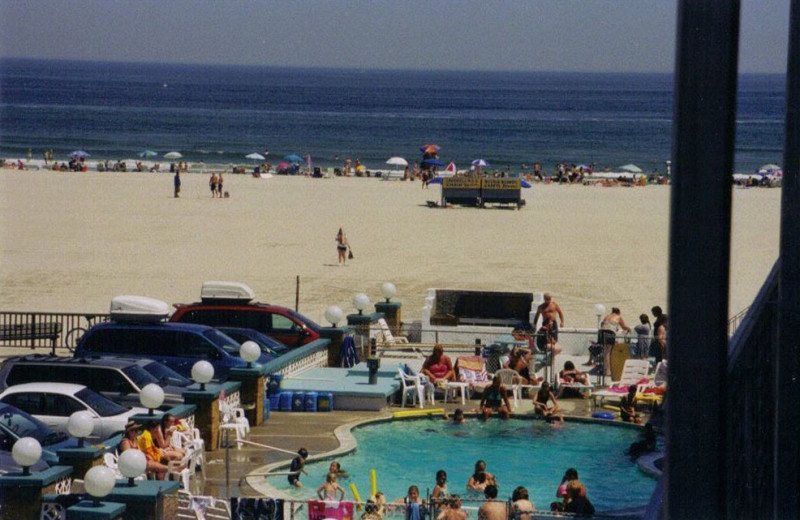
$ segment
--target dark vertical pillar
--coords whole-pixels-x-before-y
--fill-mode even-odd
[[[776,383],[777,409],[775,448],[776,469],[775,474],[775,484],[772,488],[775,507],[774,518],[800,518],[800,493],[781,493],[780,489],[800,490],[800,450],[797,443],[797,433],[800,428],[800,408],[792,398],[800,389],[800,298],[797,293],[800,286],[800,193],[800,0],[793,0],[791,4],[787,75],[787,93],[781,214],[779,300],[777,371]]]
[[[668,348],[670,392],[667,403],[667,509],[669,519],[726,518],[726,478],[725,463],[727,335],[731,203],[731,178],[734,154],[739,17],[739,2],[735,0],[681,0],[679,4],[673,138],[669,273],[669,325]]]

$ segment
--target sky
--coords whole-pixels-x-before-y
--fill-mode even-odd
[[[441,70],[611,72],[671,72],[674,64],[677,2],[662,0],[269,0],[254,1],[168,0],[0,0],[0,57],[275,66]],[[740,72],[785,72],[790,0],[742,0]]]

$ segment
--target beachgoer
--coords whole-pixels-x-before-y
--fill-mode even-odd
[[[630,333],[631,329],[625,322],[621,314],[620,308],[612,307],[611,312],[602,319],[599,332],[599,341],[604,347],[604,375],[609,377],[611,368],[611,352],[612,348],[616,342],[616,335],[621,327],[625,332]]]
[[[511,406],[509,402],[506,387],[501,382],[499,376],[492,379],[491,385],[484,390],[479,406],[482,416],[484,420],[488,419],[493,411],[497,411],[502,419],[508,419],[510,414]]]
[[[159,421],[153,420],[146,425],[146,428],[139,437],[137,441],[138,449],[145,454],[147,461],[147,469],[156,473],[157,480],[163,480],[168,470],[167,466],[169,459],[165,458],[163,450],[158,447],[154,441],[154,437],[160,426]],[[179,466],[178,470],[184,469]]]
[[[568,501],[565,505],[564,512],[572,513],[578,517],[589,517],[594,515],[595,511],[594,507],[585,495],[585,489],[582,484],[578,479],[570,481],[567,486],[567,491]]]
[[[478,509],[478,520],[508,520],[508,510],[505,501],[497,500],[498,489],[495,485],[490,484],[485,487],[484,494],[487,501]]]
[[[376,491],[375,495],[371,495],[367,500],[364,507],[365,511],[360,520],[381,520],[384,515],[386,500],[384,494],[380,491]]]
[[[622,421],[640,424],[642,420],[640,416],[636,413],[635,403],[636,404],[637,384],[631,384],[628,388],[628,393],[620,399],[620,413]]]
[[[549,318],[543,318],[542,325],[537,332],[536,337],[536,346],[542,353],[549,352],[554,356],[558,355],[562,350],[561,346],[557,343],[558,332],[558,328],[555,321]]]
[[[216,197],[216,194],[218,178],[216,172],[212,172],[212,174],[209,181],[209,185],[212,197],[212,198]]]
[[[422,366],[421,373],[428,377],[430,382],[435,385],[441,385],[449,381],[455,381],[455,374],[452,362],[448,356],[444,354],[444,350],[442,346],[438,344],[434,346],[432,353],[425,361]]]
[[[627,455],[634,459],[645,453],[656,451],[657,447],[657,441],[655,432],[652,423],[646,423],[641,433],[639,434],[640,440],[633,442],[625,452]]]
[[[514,382],[525,385],[538,383],[538,379],[530,374],[529,368],[532,352],[526,348],[518,348],[514,347],[510,353],[509,360],[502,366],[516,371],[519,375],[519,381]]]
[[[445,470],[438,470],[436,474],[436,483],[431,494],[431,498],[435,499],[442,498],[448,494],[447,483],[447,474]]]
[[[518,486],[512,493],[511,501],[512,499],[511,511],[513,520],[531,520],[535,507],[533,503],[529,498],[528,490],[523,486]]]
[[[466,421],[463,410],[461,408],[457,408],[454,412],[452,420],[452,423],[455,424],[460,425],[465,423]]]
[[[338,256],[339,264],[342,265],[346,265],[347,251],[349,247],[349,243],[346,235],[341,228],[340,228],[336,236],[336,244]]]
[[[174,175],[174,198],[178,198],[180,193],[181,185],[180,172],[176,171]]]
[[[661,315],[661,322],[655,331],[656,357],[655,361],[657,363],[667,359],[667,351],[668,317],[665,315]]]
[[[336,461],[332,461],[329,467],[329,471],[336,474],[337,478],[342,479],[350,478],[347,471],[341,469],[340,463]]]
[[[562,506],[566,504],[570,499],[568,492],[568,486],[570,482],[576,481],[580,483],[577,470],[574,468],[568,468],[565,473],[557,489],[556,496],[563,499]],[[586,489],[581,485],[582,488],[580,493],[582,496],[586,496]]]
[[[475,464],[473,474],[467,482],[467,489],[475,491],[484,491],[487,485],[494,484],[496,487],[497,483],[496,478],[490,473],[486,471],[486,463],[482,460],[478,460]]]
[[[162,449],[163,456],[169,460],[181,460],[187,454],[183,448],[172,446],[170,441],[173,434],[176,430],[175,422],[176,422],[174,415],[166,412],[162,417],[159,427],[155,432],[154,440],[158,447]]]
[[[304,465],[308,457],[308,451],[304,448],[298,449],[298,456],[292,459],[290,467],[290,473],[287,477],[290,484],[296,487],[302,487],[302,483],[300,481],[300,473],[307,474],[304,468]]]
[[[588,375],[581,372],[577,369],[572,361],[566,361],[563,370],[560,371],[559,378],[563,380],[563,384],[577,383],[585,385],[589,385],[589,380]]]
[[[129,420],[125,426],[124,435],[118,447],[118,452],[121,453],[129,449],[138,449],[137,439],[139,430],[141,426],[133,420]]]
[[[668,315],[664,312],[660,306],[652,306],[651,311],[654,318],[652,328],[654,336],[658,335],[659,328],[663,325],[665,328],[665,338],[668,320]],[[664,356],[659,347],[660,345],[657,340],[651,343],[652,354],[656,359],[656,363],[661,362]]]
[[[222,172],[218,175],[217,186],[217,196],[220,198],[224,197],[223,196],[223,187],[224,181]]]
[[[563,422],[563,417],[560,413],[560,409],[556,397],[551,390],[549,382],[545,381],[538,392],[534,395],[533,403],[536,415],[542,416],[549,422],[554,419]],[[552,400],[552,405],[548,404]]]
[[[552,320],[555,326],[552,328],[552,333],[556,342],[558,338],[558,327],[564,327],[564,315],[558,303],[553,300],[550,293],[546,293],[543,295],[544,301],[537,308],[534,319],[532,323],[534,328],[540,316],[543,318],[543,322],[545,318]],[[555,324],[557,316],[559,320],[559,324]]]
[[[326,477],[326,482],[321,485],[317,490],[317,494],[320,500],[339,501],[343,500],[345,495],[345,490],[337,482],[337,475],[333,472],[329,472]],[[337,493],[339,496],[337,499]]]
[[[462,503],[460,497],[457,495],[451,495],[444,501],[446,502],[445,506],[437,516],[435,520],[466,520],[467,514],[462,508]]]
[[[640,314],[640,323],[634,327],[634,330],[637,334],[637,346],[635,352],[632,352],[632,356],[636,359],[647,359],[649,352],[651,340],[651,326],[647,314]]]

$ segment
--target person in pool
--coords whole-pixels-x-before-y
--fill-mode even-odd
[[[478,520],[506,520],[508,517],[508,510],[505,501],[497,500],[498,489],[496,485],[491,484],[486,486],[484,493],[486,501],[478,510]]]
[[[556,398],[550,388],[549,382],[543,382],[540,390],[534,395],[533,403],[536,414],[543,417],[549,422],[554,419],[563,422],[563,417],[560,413],[560,409]],[[548,404],[552,400],[552,405]]]
[[[302,483],[300,481],[300,473],[307,474],[303,467],[308,457],[308,451],[304,448],[298,449],[298,456],[291,460],[290,473],[287,477],[290,484],[296,487],[302,487]]]
[[[533,503],[529,499],[529,494],[527,488],[520,486],[513,491],[511,499],[512,503],[511,510],[514,520],[531,520],[535,507]]]
[[[467,489],[474,491],[484,491],[487,485],[493,485],[497,486],[496,478],[490,473],[486,471],[486,464],[484,460],[479,460],[475,463],[474,472],[467,484]]]
[[[337,478],[336,473],[331,472],[326,475],[326,482],[321,485],[317,490],[317,494],[320,500],[339,501],[343,500],[345,495],[345,490],[337,482]]]
[[[431,498],[436,499],[442,498],[448,494],[447,483],[447,474],[445,470],[438,470],[436,474],[436,484],[433,489],[431,493]]]
[[[345,471],[341,469],[340,463],[336,461],[332,461],[329,467],[329,472],[335,473],[338,479],[345,479],[349,478],[349,474]]]

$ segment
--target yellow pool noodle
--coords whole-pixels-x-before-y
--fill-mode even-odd
[[[393,412],[393,418],[410,417],[416,416],[435,415],[440,415],[444,414],[444,408],[433,408],[431,409],[426,409],[408,410]]]
[[[603,405],[602,408],[613,411],[618,412],[620,411],[620,408],[616,406],[610,405]]]
[[[371,484],[371,488],[372,494],[373,496],[377,495],[377,485],[376,470],[371,468],[370,472]]]
[[[350,488],[352,492],[356,502],[358,505],[358,509],[360,510],[364,508],[361,504],[362,501],[359,493],[355,483],[350,483]]]

